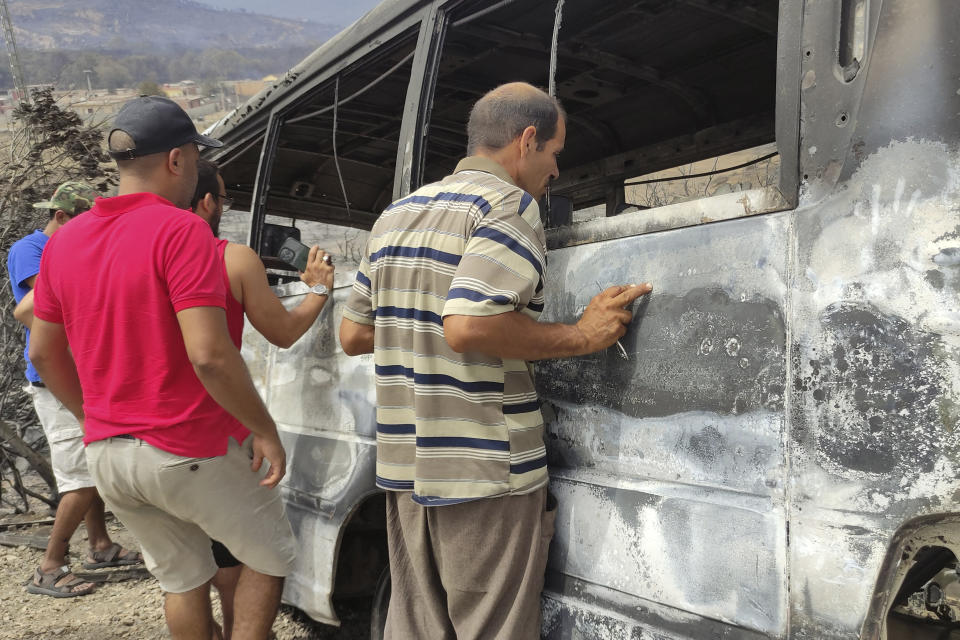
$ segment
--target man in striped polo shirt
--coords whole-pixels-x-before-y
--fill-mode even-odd
[[[416,640],[477,639],[538,639],[540,598],[555,511],[545,488],[548,480],[541,414],[528,361],[585,354],[607,348],[623,335],[633,315],[624,308],[652,288],[648,284],[611,287],[594,298],[576,325],[538,323],[544,302],[545,238],[536,201],[558,174],[556,159],[565,141],[565,114],[556,100],[526,83],[511,83],[492,90],[473,106],[468,125],[468,157],[461,161],[453,174],[389,205],[375,224],[339,329],[342,347],[347,354],[374,353],[377,400],[377,485],[387,491],[388,539],[393,586],[387,619],[387,638]]]

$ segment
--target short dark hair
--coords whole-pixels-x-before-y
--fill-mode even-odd
[[[198,160],[198,177],[196,189],[190,204],[191,209],[196,209],[198,203],[202,199],[209,193],[214,194],[215,197],[219,197],[219,186],[216,178],[220,168],[214,163],[208,160],[202,158]]]
[[[498,150],[505,147],[522,134],[527,127],[534,126],[537,132],[538,150],[542,150],[545,143],[555,137],[560,118],[566,115],[559,101],[541,90],[528,85],[520,90],[513,90],[510,85],[504,85],[491,91],[477,101],[471,110],[467,127],[468,139],[467,154],[472,155],[481,149]]]
[[[58,211],[62,211],[71,219],[87,211],[93,207],[85,206],[81,206],[77,205],[72,213],[62,209],[49,209],[49,217],[52,221]]]

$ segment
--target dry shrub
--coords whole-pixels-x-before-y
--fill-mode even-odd
[[[14,301],[6,268],[6,256],[12,244],[35,229],[44,227],[49,219],[49,212],[32,208],[33,203],[47,200],[60,183],[71,180],[80,180],[92,184],[105,194],[112,190],[116,182],[116,172],[103,148],[104,134],[100,128],[85,124],[77,114],[58,105],[51,89],[36,92],[15,110],[13,119],[16,129],[4,139],[0,138],[0,192],[0,254],[4,279],[0,294],[0,423],[0,502],[17,511],[26,510],[28,489],[23,485],[17,468],[36,467],[36,460],[32,462],[22,455],[24,445],[35,451],[45,451],[46,445],[29,397],[23,390],[25,365],[22,356],[25,338],[23,327],[13,318]],[[50,486],[50,495],[55,495],[55,487]],[[13,488],[13,496],[3,490]]]

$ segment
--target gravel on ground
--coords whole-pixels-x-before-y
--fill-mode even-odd
[[[156,580],[143,570],[134,578],[121,581],[100,583],[93,594],[74,598],[56,598],[28,593],[24,587],[42,558],[42,551],[25,546],[0,546],[0,640],[117,640],[121,639],[156,640],[169,638],[163,618],[163,597]],[[336,605],[344,625],[339,629],[313,621],[300,611],[284,605],[273,627],[277,640],[359,640],[368,636],[369,602],[345,601]],[[113,570],[83,571],[80,565],[87,549],[85,533],[82,526],[71,541],[71,567],[82,574],[102,574],[106,577],[118,571],[130,572],[125,569]],[[138,548],[134,539],[115,519],[107,523],[111,538],[129,548]],[[49,527],[36,527],[26,533],[44,536],[49,533]],[[0,515],[0,524],[26,519],[23,515],[14,517]],[[213,600],[215,615],[219,620],[219,602],[215,594]],[[31,515],[34,520],[44,518],[45,513]]]

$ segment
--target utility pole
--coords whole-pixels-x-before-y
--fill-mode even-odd
[[[9,13],[6,0],[0,0],[0,26],[7,51],[9,64],[14,86],[14,95],[16,102],[21,104],[29,103],[30,99],[21,65],[15,40],[13,26]],[[24,122],[22,131],[12,131],[12,137],[10,147],[10,155],[12,161],[23,157],[33,142],[33,136],[29,126]]]
[[[0,0],[0,27],[2,27],[4,41],[8,54],[8,59],[15,91],[17,101],[29,101],[29,99],[16,44],[12,22],[10,18],[6,0]]]

